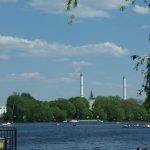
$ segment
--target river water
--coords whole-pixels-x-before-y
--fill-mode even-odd
[[[54,123],[34,123],[32,124],[16,124],[17,132],[17,149],[20,150],[136,150],[137,147],[141,147],[150,149],[150,128],[144,128],[142,123],[140,126],[141,127],[122,128],[122,124],[118,123],[77,123],[75,127],[70,123],[62,123],[58,124]]]

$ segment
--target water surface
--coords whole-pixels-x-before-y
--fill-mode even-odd
[[[18,124],[16,125],[18,134],[17,132],[18,137],[17,142],[18,146],[18,150],[136,150],[137,147],[145,147],[149,149],[150,150],[150,128],[144,128],[142,123],[140,126],[141,127],[122,128],[122,124],[110,123],[77,123],[75,127],[74,125],[73,127],[71,123],[60,123],[60,125],[59,125],[55,123],[35,123],[31,124]]]

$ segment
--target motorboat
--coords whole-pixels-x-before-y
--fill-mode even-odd
[[[123,128],[129,128],[130,126],[130,124],[126,124],[121,127]]]
[[[137,123],[138,124],[134,124],[133,127],[139,127],[141,126]]]
[[[12,123],[8,122],[6,123],[2,123],[3,128],[4,127],[8,127],[12,126]]]
[[[76,123],[80,121],[76,120],[70,120],[69,122],[72,123]]]
[[[150,128],[150,124],[145,124],[144,127],[146,128]]]
[[[60,123],[56,123],[56,126],[60,126]]]

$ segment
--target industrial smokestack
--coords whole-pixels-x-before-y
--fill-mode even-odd
[[[83,82],[83,74],[81,72],[80,77],[80,97],[84,97]]]
[[[123,99],[126,100],[127,99],[126,94],[126,79],[124,75],[123,78]]]

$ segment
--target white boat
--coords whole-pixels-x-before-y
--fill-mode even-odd
[[[96,120],[93,119],[91,120],[80,120],[77,122],[98,122],[103,123],[103,120],[98,120],[94,119]]]
[[[146,128],[150,128],[150,124],[145,124],[144,127]]]
[[[126,124],[121,127],[123,128],[130,128],[130,124]]]
[[[2,123],[3,128],[4,127],[8,127],[12,126],[12,123],[8,122],[6,123]]]
[[[75,123],[80,122],[77,120],[71,120],[68,122]]]
[[[65,120],[64,119],[63,123],[67,123],[69,121]]]
[[[132,125],[135,127],[139,127],[140,126],[137,122],[137,124]]]

